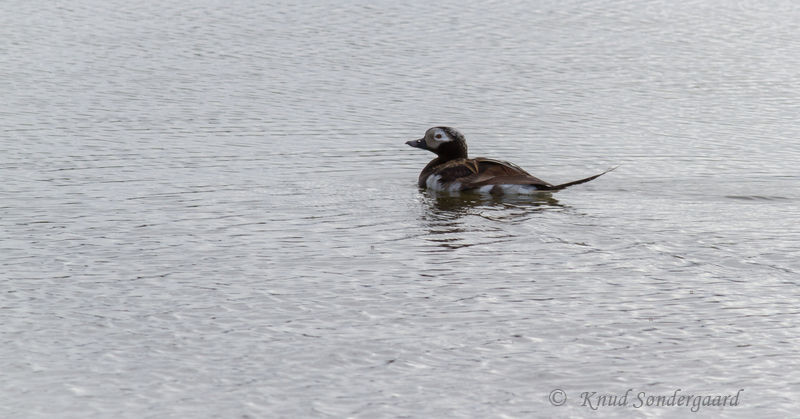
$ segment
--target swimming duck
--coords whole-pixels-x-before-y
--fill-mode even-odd
[[[419,187],[440,191],[475,191],[497,195],[507,193],[531,193],[545,191],[555,191],[590,181],[606,173],[614,168],[599,174],[578,180],[556,185],[551,184],[533,176],[513,163],[487,158],[468,158],[466,139],[457,129],[441,126],[428,129],[423,138],[406,142],[410,146],[433,152],[438,155],[423,168],[418,180]]]

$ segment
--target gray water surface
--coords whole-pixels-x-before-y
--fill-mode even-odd
[[[635,1],[377,2],[297,5],[243,1],[85,2],[5,1],[0,14],[0,352],[0,418],[317,417],[707,417],[792,417],[800,406],[800,308],[800,140],[800,11],[794,2]],[[466,134],[472,155],[511,160],[547,182],[562,183],[621,165],[598,180],[547,196],[498,198],[433,194],[416,188],[417,174],[433,155],[404,145],[434,125],[452,125]],[[634,394],[669,395],[731,395],[743,388],[737,407],[633,406]],[[634,390],[627,406],[585,406],[580,393],[622,394]],[[548,398],[556,388],[568,397],[561,407]]]

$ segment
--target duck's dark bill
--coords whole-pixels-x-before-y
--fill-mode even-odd
[[[427,150],[428,148],[423,138],[418,140],[414,140],[408,141],[405,143],[413,147]]]

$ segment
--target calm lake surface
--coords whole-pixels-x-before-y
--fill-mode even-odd
[[[242,1],[148,2],[97,1],[55,2],[5,0],[0,15],[0,339],[0,418],[589,417],[710,417],[792,417],[800,406],[800,23],[800,7],[794,1],[629,1],[383,2],[311,4]],[[466,135],[472,155],[510,160],[550,183],[562,183],[621,166],[597,180],[552,195],[498,198],[438,195],[417,189],[417,174],[433,155],[404,145],[434,125],[453,125]],[[640,406],[636,396],[734,396],[742,389],[737,406]],[[623,395],[632,389],[625,406],[597,406],[600,395]]]

